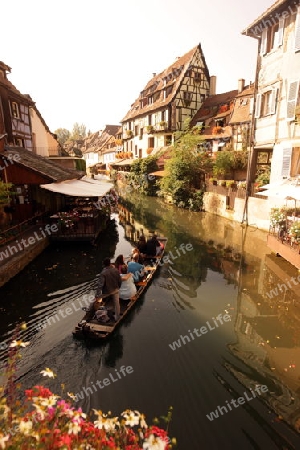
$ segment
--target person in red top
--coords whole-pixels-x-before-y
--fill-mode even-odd
[[[112,296],[113,300],[114,307],[115,313],[115,321],[118,321],[120,316],[119,290],[122,284],[122,280],[119,271],[111,263],[109,258],[105,258],[103,262],[104,268],[100,274],[98,283],[95,297],[95,301],[97,301],[101,298]]]

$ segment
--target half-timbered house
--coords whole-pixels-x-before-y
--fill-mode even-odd
[[[133,158],[141,158],[151,154],[153,150],[171,145],[174,131],[182,130],[185,119],[193,117],[209,94],[210,90],[210,82],[209,71],[200,44],[178,59],[162,72],[153,76],[143,89],[121,122],[123,131],[123,151],[127,154],[133,154]]]
[[[34,103],[29,96],[21,94],[13,84],[7,79],[7,74],[11,72],[11,68],[0,60],[0,112],[3,132],[6,136],[6,142],[11,146],[26,148],[31,151],[33,147],[30,113],[30,107],[34,106]]]
[[[234,100],[239,90],[234,90],[225,93],[212,95],[206,98],[203,104],[194,116],[191,122],[191,126],[199,126],[203,137],[202,148],[209,152],[213,155],[217,152],[231,145],[232,130],[229,124],[230,115],[231,115],[234,103]]]

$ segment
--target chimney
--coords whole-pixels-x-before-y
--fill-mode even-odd
[[[238,93],[240,93],[244,90],[245,84],[245,79],[239,79],[238,82]]]
[[[210,96],[215,95],[216,95],[216,76],[212,75],[214,76],[210,76],[210,90],[209,94]]]
[[[154,78],[156,75],[156,73],[151,74],[153,75]]]

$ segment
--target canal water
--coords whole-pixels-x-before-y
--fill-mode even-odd
[[[148,422],[167,413],[169,407],[173,406],[173,418],[169,428],[170,435],[177,437],[177,450],[260,449],[300,449],[300,284],[297,270],[269,251],[266,245],[266,234],[253,226],[248,228],[207,213],[192,213],[163,203],[157,199],[131,196],[123,200],[108,229],[102,233],[96,246],[76,243],[51,245],[20,274],[0,289],[0,328],[1,339],[0,362],[5,363],[7,345],[19,320],[26,321],[28,327],[23,338],[31,343],[23,351],[18,370],[20,380],[24,389],[36,384],[44,384],[60,395],[66,395],[67,391],[77,395],[77,406],[88,412],[94,407],[117,415],[127,408],[136,409],[146,414]],[[161,266],[152,283],[135,308],[108,342],[97,345],[75,340],[72,336],[72,330],[83,315],[82,309],[93,295],[104,256],[129,255],[134,242],[140,233],[154,231],[168,238],[169,261]],[[56,373],[56,379],[43,378],[40,371],[48,367]],[[111,380],[110,385],[103,386],[104,377]]]

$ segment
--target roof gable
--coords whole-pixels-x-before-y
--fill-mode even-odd
[[[191,68],[191,63],[196,52],[199,52],[203,65],[203,70],[207,79],[209,79],[209,73],[202,50],[201,45],[199,44],[177,60],[162,72],[152,78],[146,85],[139,96],[132,105],[130,109],[121,121],[122,123],[128,120],[141,115],[149,113],[152,111],[161,109],[171,103],[177,93],[183,79]],[[148,103],[148,98],[151,98],[152,102]],[[166,96],[162,93],[166,90]]]

